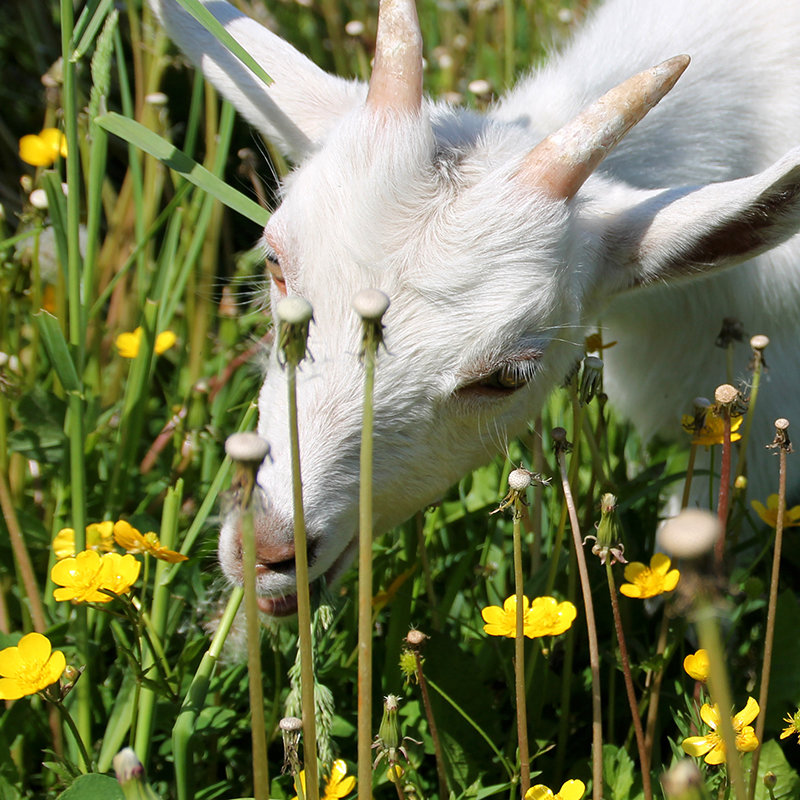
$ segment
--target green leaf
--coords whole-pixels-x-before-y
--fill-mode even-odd
[[[603,748],[603,776],[605,788],[603,795],[607,800],[632,800],[640,794],[632,795],[631,790],[634,783],[634,763],[623,747],[618,748],[614,745],[606,744]]]
[[[771,739],[763,743],[761,750],[754,800],[770,800],[769,793],[763,782],[763,775],[771,771],[776,777],[777,781],[773,791],[776,800],[800,797],[800,778],[797,773],[789,764],[778,742]],[[752,759],[752,754],[747,754],[744,759],[745,774],[749,776],[749,770]]]
[[[93,773],[80,776],[70,787],[58,796],[59,800],[97,800],[101,798],[105,800],[126,800],[118,781],[110,776]]]
[[[44,310],[41,310],[34,315],[34,319],[39,329],[40,334],[52,366],[56,373],[66,392],[77,392],[81,388],[77,372],[65,338],[61,329],[58,319]]]
[[[94,121],[102,128],[145,151],[230,208],[263,227],[269,219],[269,213],[259,205],[227,184],[204,167],[179,150],[171,143],[139,123],[116,113],[112,112],[99,117]]]

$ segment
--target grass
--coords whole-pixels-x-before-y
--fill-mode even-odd
[[[62,701],[75,727],[65,722],[42,692],[7,704],[0,718],[0,798],[82,797],[116,797],[111,760],[126,744],[134,747],[160,797],[233,798],[254,795],[244,623],[215,563],[218,517],[235,501],[223,442],[233,431],[253,429],[262,357],[271,340],[263,267],[252,248],[267,213],[253,201],[259,190],[270,200],[285,166],[177,56],[140,3],[102,3],[72,4],[49,0],[9,9],[0,34],[3,115],[0,127],[0,459],[0,649],[16,645],[24,632],[40,631],[83,673]],[[492,514],[507,493],[508,462],[497,461],[468,475],[444,500],[373,544],[372,732],[377,733],[385,694],[399,695],[398,732],[382,735],[384,757],[373,777],[376,798],[397,793],[386,767],[397,760],[405,767],[401,787],[406,797],[441,797],[444,784],[455,798],[519,797],[513,642],[484,634],[480,609],[500,604],[514,591],[513,514]],[[524,589],[527,596],[554,595],[578,605],[578,621],[563,635],[523,641],[531,781],[557,789],[568,778],[591,783],[593,735],[601,728],[603,786],[591,789],[608,800],[634,800],[645,795],[603,568],[589,556],[587,588],[595,602],[603,719],[593,719],[592,682],[585,618],[570,531],[593,532],[602,493],[613,486],[628,559],[648,562],[653,553],[660,495],[685,477],[685,443],[644,446],[603,401],[580,407],[568,391],[557,391],[528,436],[509,445],[511,461],[554,478],[550,488],[530,489],[522,518]],[[688,567],[676,592],[658,602],[619,598],[632,678],[644,721],[658,696],[650,756],[655,797],[662,796],[658,778],[683,755],[679,742],[704,726],[697,715],[702,689],[682,671],[682,658],[697,648],[692,587],[700,584],[716,625],[700,627],[729,671],[731,701],[738,710],[760,686],[773,541],[742,492],[733,492],[726,545],[730,571],[723,588]],[[538,0],[512,5],[425,2],[419,8],[428,64],[426,86],[432,94],[455,93],[479,108],[488,100],[468,88],[478,78],[499,92],[520,69],[542,58],[585,13],[584,5]],[[340,756],[353,774],[356,765],[358,618],[354,569],[337,586],[314,599],[311,624],[318,742],[323,776]],[[53,600],[54,535],[72,527],[80,551],[88,523],[124,519],[190,559],[172,565],[147,555],[130,598],[88,607]],[[800,701],[797,636],[798,558],[787,545],[774,606],[775,636],[759,773],[776,772],[775,798],[799,796],[797,744],[776,737]],[[373,5],[324,1],[318,4],[271,3],[268,12],[280,33],[327,69],[364,76],[376,25]],[[296,795],[293,776],[285,773],[280,719],[300,712],[297,623],[265,624],[261,646],[271,798]],[[66,130],[70,155],[48,168],[27,167],[17,156],[18,139],[52,125]],[[709,796],[741,796],[751,755],[732,770],[699,764]],[[568,522],[550,430],[561,425],[577,447],[565,458],[575,506]],[[137,358],[121,358],[115,338],[142,327]],[[178,341],[162,354],[153,352],[157,335],[169,329]],[[405,640],[411,625],[430,637],[409,654]],[[358,36],[343,33],[350,20],[364,23]],[[241,214],[225,210],[218,197],[237,203]],[[759,779],[755,798],[771,796]],[[75,57],[56,65],[63,48]]]

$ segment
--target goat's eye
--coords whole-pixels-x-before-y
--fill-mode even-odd
[[[515,359],[504,362],[491,372],[486,374],[459,387],[456,394],[463,397],[480,396],[499,398],[509,396],[529,383],[536,373],[540,354],[536,352],[535,356],[519,359]]]
[[[273,254],[269,253],[266,257],[266,265],[271,277],[280,293],[285,296],[287,293],[287,288],[284,275],[277,257]]]

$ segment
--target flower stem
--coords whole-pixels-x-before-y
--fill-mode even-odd
[[[522,557],[522,544],[521,525],[524,506],[521,496],[517,494],[514,500],[513,533],[513,550],[516,600],[515,663],[514,661],[518,742],[520,765],[520,789],[523,799],[530,787],[530,760],[527,725],[527,714],[525,684],[524,629],[524,587]]]
[[[251,742],[253,765],[253,790],[255,800],[268,800],[269,796],[266,731],[264,718],[260,626],[256,580],[256,560],[254,523],[252,509],[252,490],[255,476],[251,474],[242,496],[239,520],[243,553],[242,561],[248,653],[247,663],[248,669],[248,684],[251,715]]]
[[[84,763],[85,771],[88,772],[92,769],[92,762],[87,750],[84,742],[72,717],[62,702],[58,701],[53,703],[58,709],[64,721],[72,734],[81,756]]]
[[[413,650],[416,664],[416,675],[421,694],[431,736],[434,746],[440,798],[447,798],[450,794],[445,767],[444,757],[439,734],[430,700],[427,683],[423,668],[423,661],[419,650],[416,646]]]
[[[556,452],[565,500],[569,515],[577,559],[586,616],[592,689],[592,742],[593,800],[602,800],[603,792],[602,716],[602,706],[600,682],[600,660],[591,589],[577,514],[571,491],[564,458],[565,447],[556,442]]]
[[[736,740],[730,710],[733,706],[724,655],[723,646],[715,616],[714,604],[706,594],[701,592],[697,595],[696,606],[696,624],[701,647],[707,651],[709,656],[709,688],[712,700],[720,711],[720,731],[725,747],[729,781],[733,789],[733,796],[738,800],[745,800],[746,794],[742,764],[736,746]]]
[[[373,447],[373,406],[372,402],[374,385],[375,351],[373,347],[365,347],[363,359],[365,371],[360,466],[358,592],[358,709],[357,750],[358,792],[360,800],[370,800],[372,793],[372,756],[371,749],[373,737],[372,718],[372,469]],[[395,782],[400,793],[399,780]]]
[[[184,699],[172,732],[172,747],[175,770],[176,793],[178,800],[190,800],[194,797],[190,778],[189,749],[197,718],[204,705],[213,672],[224,644],[243,598],[244,590],[242,586],[234,586],[220,622],[209,647],[202,659]]]
[[[297,417],[296,368],[294,360],[290,359],[286,363],[289,406],[289,421],[294,505],[294,533],[298,618],[298,631],[301,662],[301,704],[302,710],[307,800],[318,800],[319,794],[315,715],[314,680],[312,656],[310,601],[306,535],[303,506],[299,440]]]
[[[630,707],[639,756],[642,779],[642,786],[645,800],[652,800],[652,790],[650,768],[650,759],[647,751],[638,704],[630,668],[630,662],[620,614],[616,587],[610,557],[606,561],[606,569],[613,616],[619,649],[627,696]]]
[[[723,440],[719,491],[717,511],[721,526],[720,536],[715,546],[715,564],[718,575],[723,575],[724,559],[724,553],[730,496],[731,452],[731,417],[729,409],[723,409]]]
[[[776,432],[774,446],[779,449],[779,488],[775,538],[763,657],[761,672],[761,683],[759,697],[760,712],[755,730],[759,745],[752,757],[749,791],[751,800],[755,797],[755,793],[761,749],[765,726],[774,638],[779,582],[779,576],[786,503],[786,456],[791,450],[791,446],[785,434],[789,422],[781,418],[775,422]]]

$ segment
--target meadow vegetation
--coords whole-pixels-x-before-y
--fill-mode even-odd
[[[528,799],[800,798],[800,656],[797,548],[776,549],[800,519],[780,488],[779,474],[793,469],[786,428],[776,430],[773,498],[748,496],[741,452],[771,444],[749,440],[748,415],[758,414],[757,383],[768,378],[769,349],[736,333],[696,347],[753,350],[752,372],[729,377],[738,390],[728,398],[711,386],[697,388],[712,400],[675,409],[675,441],[642,444],[602,392],[602,336],[587,340],[587,360],[506,455],[467,477],[440,502],[373,543],[366,589],[373,713],[358,722],[359,583],[355,566],[337,586],[313,587],[309,622],[313,669],[300,670],[297,620],[261,620],[259,715],[253,714],[241,590],[226,585],[214,560],[219,519],[232,505],[247,506],[249,472],[226,457],[226,438],[254,428],[261,370],[273,338],[263,261],[255,244],[287,165],[186,64],[139,0],[44,0],[5,8],[0,52],[0,511],[0,798],[211,798],[316,796],[299,775],[309,764],[299,726],[302,681],[314,686],[321,797],[520,798]],[[428,92],[482,108],[524,68],[544,58],[587,13],[586,4],[567,0],[420,0]],[[377,19],[373,0],[242,0],[241,5],[327,69],[366,78]],[[711,529],[710,553],[658,552],[656,533],[663,497],[689,481],[707,487],[709,514],[673,533],[697,540],[696,524]],[[359,736],[375,762],[371,788],[356,785]],[[114,757],[129,746],[145,768],[147,789],[126,750],[117,773],[135,775],[124,788],[111,776]],[[709,446],[724,489],[705,470],[692,469],[694,453]],[[254,757],[252,720],[260,715],[266,761]],[[391,357],[391,328],[374,362]]]

